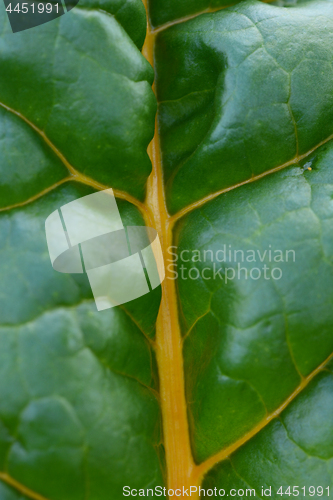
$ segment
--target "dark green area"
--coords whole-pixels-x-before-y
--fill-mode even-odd
[[[20,114],[41,130],[74,168],[102,183],[127,192],[140,199],[144,198],[146,181],[151,171],[151,164],[146,151],[153,134],[156,103],[151,87],[153,80],[153,70],[116,18],[100,8],[110,10],[110,6],[96,2],[88,8],[77,7],[59,18],[36,28],[13,34],[6,16],[4,5],[0,6],[1,53],[0,62],[0,102]],[[13,179],[22,186],[11,196],[15,203],[24,200],[21,191],[26,190],[29,196],[39,192],[45,187],[47,173],[51,181],[65,175],[58,161],[34,130],[29,130],[24,122],[20,124],[16,116],[3,110],[0,117],[2,123],[0,130],[6,129],[0,136],[0,154],[5,160],[0,166],[2,180],[0,193],[14,190],[9,186]],[[25,166],[18,170],[18,150],[24,152]],[[113,2],[127,11],[131,3],[125,9],[124,2]],[[2,206],[11,197],[6,193]],[[139,23],[141,31],[144,24],[144,16]],[[131,2],[136,9],[141,2]],[[15,144],[9,148],[10,141]],[[13,173],[8,174],[9,167]]]
[[[154,27],[156,27],[175,20],[211,9],[222,8],[237,3],[237,1],[219,0],[151,0],[150,3],[149,13],[151,22]]]
[[[173,0],[150,0],[149,11],[151,24],[155,27],[174,21],[178,21],[186,17],[202,13],[206,11],[222,9],[233,5],[242,2],[243,0]],[[304,4],[312,0],[278,0],[270,3],[273,5],[289,7],[293,7],[297,5]]]

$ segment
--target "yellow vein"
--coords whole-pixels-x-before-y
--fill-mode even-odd
[[[226,193],[244,185],[249,184],[281,170],[288,167],[296,164],[304,159],[310,155],[316,150],[328,142],[333,139],[333,134],[307,152],[302,155],[296,156],[291,160],[279,166],[257,175],[252,177],[232,186],[230,186],[208,195],[205,197],[185,207],[170,217],[170,223],[173,224],[179,219],[196,209],[204,205],[222,194]]]
[[[48,138],[45,133],[41,130],[33,123],[29,120],[22,114],[14,109],[8,106],[1,102],[0,101],[0,106],[9,112],[15,115],[21,119],[34,130],[39,134],[46,143],[52,150],[61,160],[66,167],[73,176],[76,172],[74,168],[73,168],[64,156]]]
[[[23,494],[33,500],[48,500],[47,498],[31,490],[14,479],[6,473],[4,472],[0,472],[0,480],[1,480],[9,485],[14,488],[22,494]]]
[[[159,32],[164,31],[169,28],[176,25],[192,20],[201,15],[209,13],[213,13],[218,11],[223,10],[234,5],[236,5],[232,3],[222,7],[210,8],[204,10],[198,13],[191,14],[166,23],[151,30],[151,34],[156,36]]]

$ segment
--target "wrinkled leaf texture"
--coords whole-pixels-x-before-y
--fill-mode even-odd
[[[194,460],[199,464],[235,445],[235,449],[207,472],[203,485],[212,488],[258,488],[272,486],[274,499],[279,485],[333,486],[333,308],[333,2],[317,0],[292,5],[270,4],[249,0],[227,8],[226,0],[150,0],[150,22],[157,30],[155,49],[155,85],[166,200],[170,214],[180,213],[174,228],[174,243],[180,250],[219,250],[225,243],[235,249],[263,251],[269,248],[295,251],[297,260],[279,263],[284,275],[280,280],[239,280],[231,281],[178,278],[179,323],[184,336],[183,357],[189,429]],[[106,185],[130,195],[118,201],[124,225],[144,225],[140,211],[130,200],[144,201],[147,180],[152,168],[146,149],[153,136],[157,106],[152,87],[154,71],[140,52],[146,33],[146,12],[141,0],[83,0],[71,12],[45,25],[13,35],[1,4],[0,72],[0,252],[0,500],[27,500],[33,492],[50,500],[121,500],[123,485],[144,489],[164,484],[166,476],[157,365],[154,352],[155,326],[160,304],[161,289],[118,308],[97,313],[86,277],[58,274],[51,268],[44,233],[45,218],[60,206]],[[212,267],[214,262],[184,262],[186,269]],[[242,443],[242,438],[252,432],[254,436]]]

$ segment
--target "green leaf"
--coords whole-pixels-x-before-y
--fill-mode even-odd
[[[142,49],[146,34],[146,12],[143,3],[139,0],[80,0],[78,7],[89,10],[91,9],[104,11],[114,17],[118,23],[122,26],[139,49]]]
[[[155,58],[159,129],[167,206],[177,223],[174,232],[174,243],[177,247],[176,263],[178,298],[183,337],[185,392],[192,449],[195,461],[205,471],[222,460],[203,482],[208,487],[255,487],[260,497],[259,485],[276,486],[275,497],[278,485],[333,486],[332,465],[333,445],[327,420],[331,410],[332,377],[321,373],[333,350],[333,235],[332,117],[333,101],[332,46],[333,10],[331,2],[307,2],[290,9],[249,0],[231,8],[203,15],[161,30],[156,35]],[[321,397],[321,380],[328,390]],[[316,460],[303,464],[313,453]]]
[[[332,438],[333,432],[331,415],[333,408],[333,381],[332,368],[317,377],[295,401],[281,414],[281,418],[273,421],[264,430],[228,459],[215,467],[207,476],[204,482],[203,488],[215,488],[228,490],[232,488],[247,490],[254,487],[259,497],[263,488],[272,488],[271,499],[283,498],[276,493],[281,486],[286,490],[288,486],[299,485],[300,495],[304,494],[301,487],[305,487],[306,497],[310,498],[309,492],[314,492],[308,487],[331,486],[332,482],[333,448]],[[326,488],[324,488],[324,496],[328,496]],[[240,498],[240,494],[236,494],[234,498]],[[224,498],[218,494],[216,498]]]
[[[0,483],[0,500],[26,499],[36,494],[49,499],[70,500],[121,498],[123,485],[141,488],[163,483],[160,413],[156,362],[152,346],[161,293],[159,289],[127,305],[98,313],[86,275],[60,274],[52,269],[45,237],[45,220],[52,212],[68,202],[94,192],[92,187],[76,182],[62,182],[67,179],[92,184],[102,182],[142,198],[151,166],[146,150],[153,133],[156,104],[151,87],[154,72],[134,44],[142,45],[146,22],[144,8],[139,0],[132,2],[84,2],[59,19],[34,29],[12,35],[3,5],[1,9],[1,67],[0,93],[1,161],[0,266],[0,479],[10,484]],[[142,216],[134,205],[122,200],[117,201],[124,225],[145,225]],[[94,180],[87,179],[80,174],[93,175]],[[22,492],[21,496],[15,493],[15,486]]]
[[[1,498],[4,500],[29,500],[28,497],[22,494],[18,493],[15,489],[8,486],[2,483],[0,483],[0,490]]]
[[[25,207],[8,212],[1,218],[2,256],[0,265],[2,325],[0,329],[0,413],[1,417],[0,440],[0,468],[20,482],[49,498],[81,499],[86,495],[100,499],[119,495],[130,474],[132,483],[140,486],[163,482],[157,452],[160,441],[160,423],[155,364],[149,339],[156,319],[160,296],[159,292],[132,302],[128,310],[119,308],[97,313],[86,275],[68,275],[54,272],[50,264],[44,232],[44,223],[48,214],[69,201],[91,193],[91,189],[84,186],[69,185],[61,187]],[[142,218],[133,206],[124,201],[118,203],[124,225],[142,225]]]
[[[166,23],[198,13],[223,7],[230,6],[230,2],[228,0],[183,0],[180,2],[176,0],[152,0],[149,6],[150,19],[153,27],[157,27]],[[238,3],[237,2],[231,2],[232,3]]]
[[[143,199],[146,180],[152,168],[145,148],[152,139],[156,106],[151,86],[154,72],[116,18],[108,13],[116,10],[114,4],[120,6],[126,2],[99,3],[84,4],[56,20],[33,29],[12,35],[4,6],[1,6],[1,52],[0,69],[2,76],[0,86],[0,101],[6,108],[2,109],[3,120],[7,121],[8,141],[16,142],[9,151],[1,140],[1,172],[5,173],[1,193],[2,206],[23,201],[25,193],[31,196],[39,192],[52,182],[65,177],[66,173],[54,156],[54,151],[43,151],[38,134],[31,140],[32,129],[24,123],[18,123],[17,114],[21,115],[40,131],[45,134],[56,150],[64,156],[69,164],[80,172],[116,189],[124,190],[141,199]],[[26,143],[24,159],[17,162],[14,152],[22,147]],[[21,186],[16,193],[11,186],[17,178]],[[133,3],[131,12],[137,15],[139,0]],[[144,17],[141,12],[140,32],[144,24]],[[47,169],[51,178],[47,184]],[[134,42],[139,37],[135,31]],[[19,167],[25,161],[25,168]],[[19,135],[21,139],[19,145],[17,139]]]
[[[328,2],[320,2],[320,10],[312,3],[293,8],[279,8],[251,0],[232,8],[200,16],[193,20],[173,26],[157,35],[156,50],[157,94],[159,102],[159,121],[168,205],[172,213],[212,193],[245,181],[293,160],[296,155],[303,155],[333,134],[333,78],[331,62],[333,54],[333,4]]]
[[[180,221],[177,233],[180,254],[196,259],[194,249],[198,250],[198,262],[182,262],[184,269],[179,280],[179,293],[186,337],[184,351],[186,384],[195,455],[199,462],[239,439],[280,406],[309,374],[333,352],[333,237],[333,179],[332,175],[333,147],[330,142],[307,160],[313,167],[311,172],[299,166],[284,170],[220,196]],[[191,254],[184,254],[185,249],[191,249]]]
[[[149,1],[151,23],[161,29],[148,32],[142,56],[141,51],[146,31],[145,9],[140,0],[81,0],[78,6],[56,20],[17,34],[11,32],[4,6],[0,6],[0,236],[0,500],[121,500],[124,486],[143,490],[165,485],[173,489],[191,484],[224,491],[252,488],[263,499],[261,488],[272,488],[272,497],[279,500],[278,487],[332,487],[333,331],[333,72],[333,2],[316,0],[271,5],[251,0],[226,9],[224,0]],[[160,288],[124,305],[97,313],[87,276],[57,273],[51,266],[45,235],[45,218],[66,203],[112,186],[124,225],[154,225],[159,229],[165,258],[177,256],[174,269],[168,260],[162,298]],[[157,102],[151,87],[155,75],[147,59],[154,63],[159,121],[150,159],[146,150],[153,137]],[[238,491],[235,498],[247,496]]]

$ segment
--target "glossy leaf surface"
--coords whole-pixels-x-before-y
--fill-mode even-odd
[[[172,213],[214,192],[234,185],[277,167],[310,150],[332,134],[333,92],[332,56],[333,8],[332,3],[320,3],[320,15],[317,5],[309,4],[293,8],[280,8],[257,2],[245,2],[231,9],[204,15],[165,30],[157,36],[156,59],[161,141],[168,205]]]
[[[185,374],[196,456],[200,461],[237,440],[280,406],[306,377],[333,352],[333,268],[333,212],[332,197],[333,189],[331,167],[333,159],[333,147],[325,146],[307,159],[313,166],[312,172],[299,166],[284,170],[220,196],[200,209],[191,213],[180,222],[178,239],[180,253],[188,248],[197,249],[200,253],[192,251],[192,258],[198,262],[183,263],[184,269],[179,281],[180,301],[187,334],[184,347]]]
[[[224,2],[151,0],[149,10],[153,26],[176,21],[174,26],[162,26],[156,34],[149,28],[143,52],[154,66],[156,99],[152,90],[154,72],[141,51],[146,27],[145,9],[140,0],[81,1],[77,7],[55,21],[12,35],[5,11],[1,6],[0,103],[0,500],[121,500],[125,484],[137,490],[167,485],[171,489],[186,483],[214,489],[254,488],[260,498],[262,487],[273,487],[272,497],[278,500],[277,489],[288,485],[333,487],[332,394],[333,308],[333,72],[333,3],[316,0],[289,7],[250,0],[224,9]],[[57,274],[51,267],[43,226],[48,215],[66,203],[106,187],[113,187],[124,225],[154,225],[159,231],[166,260],[176,254],[177,262],[161,288],[125,305],[98,313],[86,275]],[[153,137],[156,108],[158,125],[149,158],[146,148]]]

